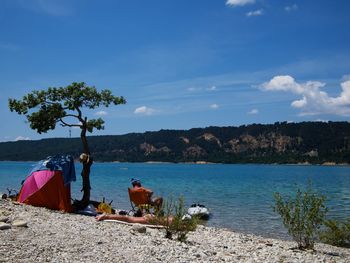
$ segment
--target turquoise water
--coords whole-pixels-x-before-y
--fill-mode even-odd
[[[92,190],[91,194],[93,200],[100,200],[104,197],[109,201],[113,200],[112,205],[119,209],[131,209],[127,191],[132,177],[140,178],[145,186],[152,189],[156,195],[160,195],[166,198],[183,196],[187,205],[197,201],[204,204],[211,210],[212,216],[207,224],[212,226],[228,228],[236,231],[257,234],[270,237],[286,237],[286,233],[282,226],[279,216],[272,211],[273,199],[273,193],[277,191],[286,194],[294,193],[297,185],[303,187],[311,180],[314,188],[319,192],[327,196],[327,205],[330,209],[329,216],[333,218],[342,219],[350,217],[350,166],[301,166],[279,165],[226,165],[218,164],[196,165],[192,164],[116,163],[96,163],[92,166],[91,179]],[[33,163],[27,162],[0,162],[0,192],[6,192],[6,187],[19,189],[21,181],[25,178]],[[76,164],[77,182],[72,184],[72,192],[73,198],[81,198],[80,164]]]

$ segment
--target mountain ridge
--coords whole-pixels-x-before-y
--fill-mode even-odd
[[[277,122],[273,124],[254,124],[238,126],[195,128],[187,130],[172,130],[164,129],[157,131],[150,131],[142,133],[130,133],[122,135],[111,135],[89,136],[88,139],[91,151],[95,161],[142,162],[200,162],[223,163],[283,163],[287,164],[302,163],[320,164],[325,163],[350,163],[350,122],[303,122],[297,123]],[[72,154],[76,159],[83,149],[79,138],[50,138],[33,141],[0,142],[0,160],[19,161],[38,160],[50,155],[61,153]]]

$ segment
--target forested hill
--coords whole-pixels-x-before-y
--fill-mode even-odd
[[[327,162],[344,163],[350,163],[350,122],[313,122],[291,123],[282,122],[269,125],[255,124],[236,127],[219,127],[197,128],[186,130],[161,130],[156,132],[132,133],[124,135],[106,136],[94,136],[88,137],[91,150],[95,161],[144,162],[149,161],[176,162],[199,162],[232,163],[323,163]],[[42,159],[49,155],[54,155],[60,153],[72,154],[76,159],[80,154],[82,150],[80,138],[54,138],[35,141],[28,141],[6,142],[0,143],[0,160],[11,160],[16,161],[37,160]]]

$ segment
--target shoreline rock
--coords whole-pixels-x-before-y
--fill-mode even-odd
[[[9,220],[13,222],[20,220],[27,222],[27,227],[15,227],[0,231],[0,262],[42,262],[46,261],[53,262],[350,262],[350,249],[336,247],[317,243],[314,251],[302,251],[294,249],[297,243],[283,240],[265,238],[248,234],[238,233],[223,229],[201,226],[194,232],[189,232],[187,242],[183,243],[164,238],[164,230],[147,228],[137,232],[136,226],[130,226],[113,222],[97,222],[94,217],[59,212],[41,208],[24,205],[19,205],[7,200],[0,200],[0,210],[8,213]]]

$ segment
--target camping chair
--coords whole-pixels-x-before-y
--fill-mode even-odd
[[[143,214],[144,212],[149,214],[153,212],[158,212],[155,210],[157,210],[155,206],[151,205],[149,202],[149,193],[146,189],[140,188],[136,189],[132,189],[128,188],[129,197],[132,209],[132,211],[137,212],[136,208],[138,208]]]

